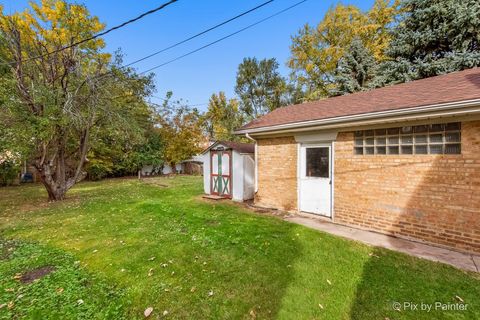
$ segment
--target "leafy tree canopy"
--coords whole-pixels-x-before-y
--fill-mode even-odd
[[[255,58],[245,58],[238,68],[236,82],[235,91],[240,99],[240,108],[248,120],[254,119],[279,107],[289,103],[288,97],[289,89],[285,80],[280,74],[278,70],[278,63],[275,58],[259,60]]]
[[[196,109],[183,104],[182,101],[171,101],[172,92],[168,92],[165,100],[163,104],[157,106],[156,110],[155,125],[160,135],[164,147],[163,152],[163,160],[175,170],[175,165],[182,161],[187,160],[201,151],[205,141],[204,133],[202,129],[200,112]]]
[[[292,78],[306,93],[305,100],[314,100],[329,95],[335,80],[335,73],[340,59],[355,38],[361,39],[364,45],[374,56],[377,61],[381,61],[386,58],[384,52],[391,39],[389,31],[390,26],[394,21],[397,14],[398,0],[376,0],[370,11],[364,13],[357,6],[340,4],[329,9],[322,21],[314,28],[307,24],[296,35],[292,37],[291,54],[288,64],[292,71]]]
[[[331,95],[341,95],[361,91],[365,91],[372,88],[375,78],[377,69],[377,65],[374,57],[370,51],[365,47],[359,38],[354,39],[342,58],[340,58],[334,80],[335,85],[333,90],[331,91]]]
[[[211,98],[210,98],[207,111],[203,117],[203,124],[210,140],[225,140],[232,141],[242,139],[232,132],[237,129],[244,123],[244,116],[240,111],[238,99],[227,99],[224,92],[220,92],[217,94],[212,94]]]
[[[378,87],[390,83],[398,83],[480,66],[480,2],[476,0],[444,0],[440,1],[434,0],[403,0],[401,7],[400,23],[394,29],[392,35],[392,41],[386,52],[389,59],[381,65],[382,76],[378,81]]]
[[[0,93],[7,98],[2,101],[2,114],[7,115],[7,130],[16,141],[24,142],[51,200],[62,200],[69,189],[86,175],[84,168],[92,142],[105,131],[117,130],[123,134],[136,131],[136,122],[129,119],[132,109],[141,108],[142,98],[149,93],[152,86],[150,77],[142,77],[134,74],[133,70],[117,68],[111,60],[111,55],[101,52],[105,42],[99,38],[66,49],[62,49],[80,40],[88,38],[102,30],[104,26],[96,17],[92,17],[84,5],[70,4],[63,0],[42,0],[40,4],[31,2],[31,8],[19,13],[7,15],[0,11],[0,33],[4,39],[0,44],[0,52],[5,53],[5,61],[13,61],[8,72],[0,76]]]

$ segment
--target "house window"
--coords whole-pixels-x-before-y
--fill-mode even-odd
[[[316,177],[329,178],[329,147],[319,147],[317,148],[306,148],[306,177]]]
[[[454,123],[410,126],[395,128],[355,131],[354,136],[354,153],[357,155],[416,155],[439,154],[461,154],[461,123]]]

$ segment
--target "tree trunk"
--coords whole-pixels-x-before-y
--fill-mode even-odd
[[[172,163],[170,164],[172,171],[173,174],[177,174],[176,165],[176,163]]]

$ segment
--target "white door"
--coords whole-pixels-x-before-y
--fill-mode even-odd
[[[331,202],[332,176],[331,145],[327,144],[317,145],[302,145],[300,149],[300,176],[299,180],[300,200],[300,211],[318,214],[331,217]]]

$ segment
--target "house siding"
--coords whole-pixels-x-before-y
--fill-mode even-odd
[[[335,144],[334,222],[404,238],[419,240],[464,251],[480,253],[480,121],[462,122],[462,155],[419,155],[415,156],[399,155],[370,155],[358,156],[353,153],[353,132],[342,132],[338,134]],[[288,211],[297,211],[297,144],[293,137],[258,139],[258,191],[255,198],[256,204],[266,207],[272,207]]]
[[[297,208],[297,145],[293,137],[283,137],[281,138],[259,139],[257,142],[258,191],[255,196],[255,204],[263,207],[276,208],[287,211],[295,211]]]
[[[462,123],[462,155],[420,155],[414,156],[372,155],[358,156],[353,154],[353,132],[340,133],[335,144],[335,222],[406,238],[413,238],[466,251],[480,252],[480,121]]]

